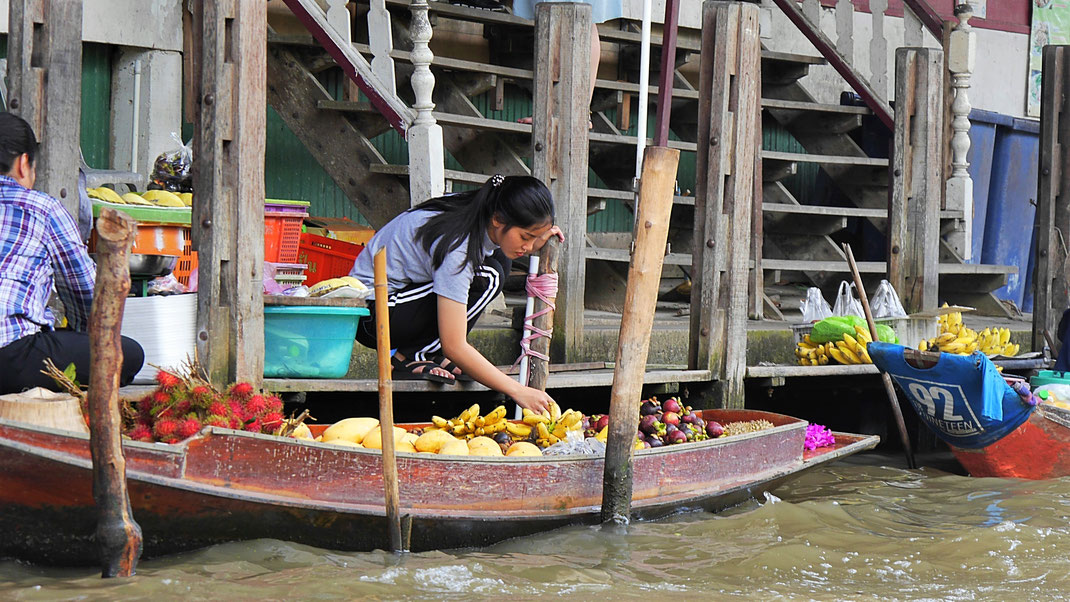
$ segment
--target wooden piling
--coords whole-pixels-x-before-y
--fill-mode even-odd
[[[1047,46],[1043,49],[1037,204],[1034,228],[1037,240],[1033,282],[1034,294],[1032,350],[1041,350],[1045,344],[1045,332],[1054,333],[1063,311],[1070,306],[1067,239],[1070,234],[1070,171],[1067,167],[1066,152],[1070,145],[1070,115],[1067,111],[1066,91],[1070,81],[1070,46]],[[1051,349],[1054,355],[1059,349]]]
[[[895,76],[896,102],[892,170],[892,193],[888,224],[888,279],[900,296],[905,310],[909,313],[935,309],[938,304],[938,285],[940,238],[939,213],[944,187],[942,176],[942,156],[943,80],[942,75],[943,53],[940,49],[922,48],[901,48],[896,51]]]
[[[392,400],[392,376],[389,308],[388,303],[387,257],[385,248],[375,253],[373,260],[377,339],[378,378],[379,400],[379,419],[382,436],[382,468],[386,513],[392,551],[397,552],[405,551],[402,538],[399,503],[399,483],[395,449],[394,426]]]
[[[639,407],[658,291],[662,270],[679,157],[679,150],[651,146],[646,149],[641,179],[640,195],[634,236],[635,248],[629,270],[611,392],[609,429],[604,472],[601,518],[603,522],[627,522],[630,516],[632,489],[632,460],[639,420]]]
[[[194,248],[198,253],[197,353],[212,382],[220,386],[237,380],[257,384],[262,380],[264,358],[262,277],[264,254],[264,170],[266,83],[266,4],[261,0],[235,0],[228,2],[194,0],[194,63],[199,71],[194,78],[195,114],[193,180],[198,199],[193,208],[192,235]]]
[[[9,0],[9,36],[7,41],[8,57],[9,110],[25,119],[31,126],[41,144],[36,161],[37,188],[58,199],[73,216],[77,217],[79,212],[78,171],[80,163],[80,126],[82,63],[82,0]]]
[[[104,208],[97,221],[97,277],[89,323],[91,361],[89,379],[90,447],[92,462],[94,500],[97,507],[98,519],[95,536],[101,551],[102,577],[127,577],[133,575],[142,550],[142,532],[134,519],[127,489],[125,465],[121,442],[122,421],[119,406],[119,383],[123,360],[120,335],[125,300],[130,288],[128,256],[136,235],[136,222],[124,213]]]
[[[578,362],[583,353],[583,328],[588,169],[588,130],[590,119],[590,70],[591,7],[583,4],[546,2],[535,6],[535,58],[533,88],[534,103],[532,133],[533,154],[532,174],[547,184],[555,200],[556,219],[566,239],[560,250],[561,256],[554,339],[555,361]]]
[[[696,402],[705,406],[744,407],[743,381],[746,368],[746,322],[748,318],[749,263],[752,250],[755,175],[760,149],[756,132],[760,132],[760,42],[758,34],[758,6],[734,2],[707,1],[703,8],[703,32],[700,85],[695,221],[693,249],[689,368],[711,370],[712,378],[719,383],[713,399]]]

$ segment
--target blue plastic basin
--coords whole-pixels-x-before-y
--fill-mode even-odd
[[[290,306],[265,306],[264,311],[265,360],[264,376],[279,378],[343,378],[348,371],[359,319],[370,314],[367,308],[346,307]]]

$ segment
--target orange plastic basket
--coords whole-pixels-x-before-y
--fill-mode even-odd
[[[264,229],[265,247],[264,261],[280,263],[298,263],[298,257],[303,219],[309,215],[305,212],[298,213],[288,212],[265,211],[265,225]]]
[[[174,269],[173,274],[178,281],[185,286],[189,286],[192,273],[197,270],[198,264],[198,257],[196,252],[192,250],[192,243],[191,238],[187,235],[182,252]]]
[[[310,286],[323,280],[347,275],[350,271],[357,256],[364,249],[364,245],[360,245],[303,232],[300,236],[300,249],[297,263],[307,264],[305,285]]]

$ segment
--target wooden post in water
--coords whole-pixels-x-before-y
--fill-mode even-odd
[[[1045,344],[1044,333],[1055,331],[1063,311],[1070,306],[1067,239],[1070,234],[1070,171],[1067,167],[1066,154],[1070,146],[1070,107],[1067,107],[1066,91],[1070,81],[1070,46],[1048,46],[1043,49],[1037,204],[1035,227],[1037,242],[1033,283],[1034,295],[1032,350],[1041,350]],[[1057,354],[1059,349],[1051,349],[1052,354]]]
[[[89,323],[91,361],[89,379],[90,447],[93,470],[93,494],[98,514],[95,537],[100,548],[103,577],[127,577],[133,575],[142,550],[142,532],[133,517],[126,482],[125,462],[121,442],[121,420],[118,391],[123,358],[120,333],[125,300],[130,288],[128,255],[136,234],[136,222],[124,213],[107,208],[102,210],[97,223],[97,277]]]
[[[596,77],[590,71],[591,7],[583,4],[547,2],[535,6],[535,61],[533,86],[532,173],[549,187],[555,202],[557,222],[564,234],[565,241],[560,250],[559,283],[555,321],[554,347],[563,362],[577,362],[583,353],[583,327],[588,169],[588,144],[590,77]]]
[[[557,273],[561,243],[555,238],[550,238],[540,251],[538,271],[539,275]],[[549,362],[532,356],[529,359],[529,377],[528,386],[545,391],[549,372]],[[554,311],[552,308],[549,312],[536,318],[532,324],[534,328],[546,331],[551,331],[554,323]],[[549,356],[551,337],[539,337],[531,342],[531,350]],[[548,307],[546,303],[537,297],[534,302],[533,313],[537,313]]]
[[[736,2],[707,1],[703,8],[703,32],[700,85],[698,147],[696,169],[697,181],[693,251],[689,367],[708,370],[718,385],[712,399],[699,401],[697,405],[743,408],[744,400],[743,382],[746,366],[749,272],[755,191],[754,175],[760,152],[756,132],[760,131],[760,42],[758,32],[758,6]]]
[[[83,13],[82,0],[9,0],[9,36],[7,42],[8,60],[9,110],[25,119],[32,127],[41,145],[36,161],[37,182],[36,188],[58,199],[76,219],[79,212],[78,172],[80,162],[80,94],[82,71],[82,29]]]
[[[646,149],[640,185],[640,195],[634,236],[635,248],[629,270],[611,393],[609,429],[605,461],[601,521],[623,523],[629,521],[632,492],[632,460],[639,420],[639,407],[659,284],[661,276],[679,158],[679,150],[652,146]]]
[[[899,48],[896,53],[894,152],[892,170],[892,194],[888,225],[888,279],[898,293],[907,312],[912,313],[936,308],[938,300],[940,231],[939,214],[944,186],[942,175],[943,90],[942,81],[943,51],[930,48]]]
[[[399,505],[399,485],[395,449],[392,390],[390,324],[387,284],[387,260],[385,247],[375,254],[373,262],[377,336],[378,381],[379,397],[379,418],[382,437],[382,471],[387,519],[392,551],[397,552],[405,551],[402,538]]]
[[[198,200],[193,209],[192,239],[199,258],[198,273],[197,353],[212,382],[219,386],[236,380],[258,384],[263,377],[264,356],[262,274],[264,255],[264,170],[266,82],[266,4],[261,0],[233,0],[229,2],[194,0],[194,83],[195,113],[193,178]]]

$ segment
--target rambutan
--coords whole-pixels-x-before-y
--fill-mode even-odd
[[[262,423],[264,427],[273,431],[281,425],[284,417],[280,412],[268,412],[262,419]]]
[[[215,414],[211,414],[205,418],[205,425],[210,426],[216,427],[227,428],[230,426],[230,421],[224,416]]]
[[[267,404],[262,395],[254,395],[245,403],[244,408],[247,414],[251,417],[259,416],[267,410]]]
[[[230,414],[243,421],[247,418],[245,408],[237,401],[233,400],[228,403],[230,410]]]
[[[153,430],[156,437],[162,441],[174,435],[178,427],[178,423],[174,420],[168,418],[166,419],[158,420],[154,425]]]
[[[175,415],[179,417],[183,417],[190,413],[192,407],[191,402],[187,400],[183,400],[175,405]]]
[[[208,416],[214,415],[222,417],[227,415],[229,412],[229,410],[225,404],[219,401],[214,401],[208,406],[207,411]]]
[[[266,398],[267,408],[267,412],[282,412],[283,406],[283,401],[276,396],[273,395]]]
[[[201,429],[202,425],[200,421],[195,418],[188,418],[179,423],[177,430],[177,435],[183,439],[188,438],[196,434]]]
[[[182,381],[177,376],[164,370],[159,370],[156,375],[156,380],[159,385],[165,389],[173,388],[179,385]]]
[[[136,441],[151,442],[153,441],[153,435],[150,429],[145,424],[138,424],[128,434],[130,438]]]
[[[203,385],[199,385],[190,390],[191,394],[201,396],[206,395],[210,393],[210,389]]]
[[[164,405],[170,403],[171,399],[170,395],[166,392],[162,390],[158,390],[152,394],[152,405],[157,406]]]
[[[240,382],[231,386],[229,393],[233,397],[241,398],[243,399],[248,397],[253,394],[254,390],[253,386],[251,384],[244,382]]]
[[[237,430],[243,430],[243,423],[241,419],[236,416],[232,416],[229,420],[229,428]]]
[[[244,431],[259,433],[262,429],[260,421],[257,419],[253,419],[244,426]]]

